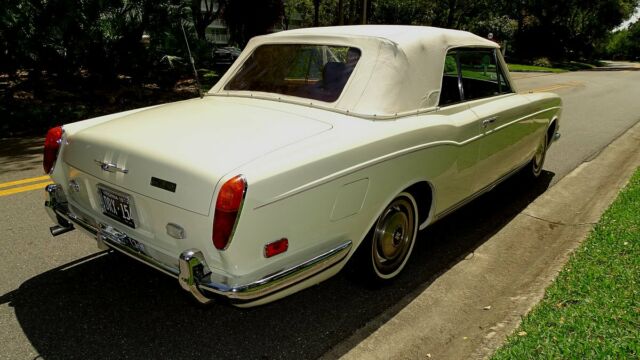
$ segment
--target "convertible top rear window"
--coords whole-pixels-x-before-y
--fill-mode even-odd
[[[233,77],[224,88],[226,90],[267,92],[306,98],[328,102],[333,102],[339,97],[361,55],[361,51],[357,48],[342,46],[298,44],[268,44],[259,47],[247,58]]]

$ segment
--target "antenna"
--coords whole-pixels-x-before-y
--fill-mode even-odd
[[[194,74],[198,91],[199,97],[203,99],[203,95],[199,80],[198,74],[196,69],[194,59],[192,56],[184,27],[182,22],[180,22],[181,27],[187,48],[190,61]]]

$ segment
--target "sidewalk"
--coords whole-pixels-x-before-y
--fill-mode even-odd
[[[635,62],[619,61],[615,61],[603,60],[602,62],[604,66],[598,67],[591,69],[586,71],[640,71],[640,63]]]

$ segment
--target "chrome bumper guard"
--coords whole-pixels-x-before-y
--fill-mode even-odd
[[[297,265],[282,269],[266,276],[261,277],[257,280],[243,281],[239,278],[233,278],[212,272],[207,265],[202,252],[196,249],[189,249],[182,252],[178,260],[178,268],[166,264],[148,255],[138,241],[120,232],[108,225],[101,224],[97,226],[70,211],[60,185],[52,184],[44,188],[49,197],[45,203],[45,207],[50,217],[57,225],[51,227],[51,232],[54,236],[73,230],[75,225],[95,236],[100,248],[111,248],[142,262],[164,273],[177,278],[182,288],[191,293],[199,303],[205,304],[214,300],[205,293],[211,293],[228,298],[231,302],[238,303],[252,302],[294,285],[333,266],[343,260],[349,252],[352,246],[352,242],[348,241],[318,255]]]

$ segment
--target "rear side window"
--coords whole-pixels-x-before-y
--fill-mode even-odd
[[[512,92],[501,65],[497,62],[496,49],[469,48],[458,49],[450,50],[446,56],[443,77],[440,101],[441,106],[458,102],[484,98]],[[457,79],[454,87],[454,68],[457,73]],[[458,90],[458,94],[453,93],[456,86]],[[455,64],[452,63],[455,58]]]
[[[256,91],[295,96],[329,102],[337,100],[341,93],[361,55],[360,50],[352,47],[338,46],[299,44],[272,44],[259,46],[245,61],[230,81],[225,85],[224,90]]]
[[[459,86],[459,74],[457,52],[453,51],[448,53],[445,59],[445,64],[443,73],[442,86],[440,96],[440,106],[443,106],[460,102],[462,100]]]

